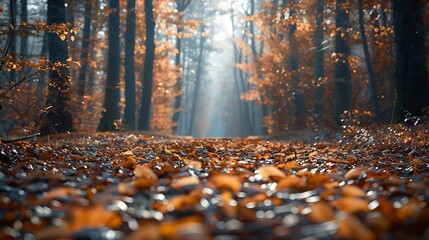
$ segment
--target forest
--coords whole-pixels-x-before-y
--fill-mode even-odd
[[[429,0],[95,0],[5,0],[0,2],[0,239],[424,239],[429,238],[429,96]]]

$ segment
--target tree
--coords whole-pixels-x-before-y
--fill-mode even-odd
[[[14,0],[10,0],[10,8],[9,12],[10,16],[9,23],[10,23],[9,27],[10,43],[10,53],[13,59],[17,58],[16,57],[16,41],[14,35],[15,24],[16,15],[15,17],[16,7],[16,1]],[[17,81],[17,76],[16,71],[12,70],[14,71],[10,71],[10,81],[13,82]]]
[[[127,0],[127,17],[126,22],[125,45],[125,101],[124,124],[125,128],[129,130],[135,130],[135,123],[136,101],[135,71],[135,66],[134,55],[135,47],[136,25],[135,0]]]
[[[324,59],[323,36],[324,38],[323,26],[322,24],[324,20],[323,14],[324,8],[324,0],[317,0],[316,7],[316,21],[315,42],[316,46],[315,67],[315,82],[316,86],[315,91],[315,108],[316,120],[319,120],[323,113],[323,104],[322,99],[324,91],[323,80],[325,76],[324,65]]]
[[[177,29],[176,41],[176,45],[177,53],[175,57],[175,65],[179,67],[180,67],[181,63],[182,47],[182,42],[184,27],[184,23],[183,18],[184,12],[191,1],[192,0],[176,0],[176,8],[178,16]],[[176,97],[175,104],[175,109],[176,111],[173,116],[173,123],[174,121],[175,125],[173,128],[173,132],[177,134],[177,128],[178,124],[181,105],[182,99],[182,94],[181,94]],[[176,83],[176,86],[179,90],[181,87],[181,77],[179,77]]]
[[[295,119],[296,117],[295,124],[298,126],[304,126],[304,113],[305,107],[303,94],[299,86],[300,85],[299,70],[298,46],[296,38],[297,24],[298,19],[296,15],[296,8],[294,0],[289,0],[290,18],[289,33],[290,55],[290,68],[292,79],[296,89],[294,97],[295,101]]]
[[[92,3],[90,0],[86,0],[85,8],[84,13],[84,25],[82,42],[81,51],[80,61],[82,62],[80,71],[77,82],[78,82],[78,93],[77,91],[78,99],[78,103],[81,107],[80,108],[81,112],[83,109],[82,107],[84,103],[85,88],[86,84],[86,78],[88,66],[89,51],[91,28],[91,19]]]
[[[198,49],[199,49],[198,55],[195,84],[193,98],[192,108],[191,112],[190,127],[189,127],[191,136],[196,134],[195,132],[196,128],[195,124],[197,116],[197,107],[199,100],[199,92],[201,89],[200,84],[201,86],[201,78],[203,70],[203,64],[204,60],[203,60],[205,45],[206,40],[205,35],[205,23],[200,26],[201,31],[200,29],[199,36],[200,36]],[[205,12],[204,9],[204,5],[201,11]]]
[[[420,116],[424,113],[421,111],[429,106],[429,92],[428,75],[425,51],[425,35],[422,12],[423,6],[421,0],[392,0],[395,33],[396,55],[396,68],[395,72],[396,90],[396,100],[393,121],[396,123],[403,122],[408,115],[415,116]]]
[[[138,126],[138,130],[148,131],[150,130],[151,106],[153,75],[153,71],[155,52],[155,40],[154,42],[155,34],[155,24],[153,10],[153,4],[152,0],[145,0],[144,3],[145,20],[146,26],[146,47],[144,67],[143,74],[143,81],[142,100],[140,113]]]
[[[25,27],[20,30],[22,30],[21,35],[21,42],[20,51],[21,57],[28,58],[28,41],[27,30]],[[28,22],[28,4],[27,0],[21,0],[21,22],[29,23]]]
[[[68,57],[67,40],[62,40],[56,33],[50,32],[48,33],[49,53],[49,60],[53,66],[53,67],[49,74],[49,83],[47,100],[45,109],[46,113],[45,118],[42,124],[41,131],[44,133],[72,131],[72,115],[69,110],[70,106],[70,82],[69,71],[67,61]],[[65,5],[64,0],[48,0],[48,14],[47,25],[66,24]]]
[[[381,113],[380,106],[378,98],[378,93],[377,86],[376,77],[373,66],[372,61],[369,50],[368,43],[365,31],[365,24],[364,17],[363,2],[362,0],[358,0],[358,9],[360,32],[362,41],[362,45],[364,50],[365,60],[368,72],[369,80],[371,85],[370,87],[370,91],[371,101],[373,105],[375,115],[376,115],[377,118]]]
[[[347,0],[336,0],[336,15],[335,19],[336,23],[335,46],[336,59],[335,70],[335,120],[338,124],[342,124],[343,115],[346,111],[350,113],[352,109],[352,94],[351,81],[350,70],[348,61],[350,53],[350,49],[348,42],[348,36],[349,18],[348,11],[346,7]]]
[[[119,84],[120,55],[119,46],[119,0],[109,0],[109,38],[107,79],[106,80],[105,95],[103,107],[104,109],[101,120],[98,127],[98,131],[110,131],[117,130],[118,125],[117,121],[120,119],[119,112],[120,91]]]

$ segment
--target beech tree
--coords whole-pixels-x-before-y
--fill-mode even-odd
[[[392,0],[395,32],[396,56],[396,71],[395,75],[396,87],[396,100],[393,121],[397,123],[404,121],[409,116],[420,116],[424,114],[422,111],[429,106],[429,92],[428,73],[425,52],[425,31],[423,23],[423,17],[422,13],[423,5],[420,0],[409,0],[405,1],[399,0]]]
[[[335,101],[335,121],[339,124],[343,124],[344,114],[352,112],[352,88],[350,70],[348,61],[350,53],[350,47],[348,43],[348,38],[349,16],[347,6],[347,0],[336,0],[336,14],[335,21],[336,25],[335,44],[336,63],[335,66],[335,94],[336,92]]]
[[[144,64],[143,75],[143,85],[141,105],[140,113],[139,117],[138,130],[148,131],[150,130],[151,108],[152,91],[153,79],[153,72],[155,52],[155,24],[153,10],[153,4],[152,0],[145,0],[144,3],[145,20],[146,26],[146,48]]]
[[[67,39],[62,40],[56,33],[50,32],[48,33],[49,51],[49,60],[53,66],[53,67],[49,74],[49,78],[48,93],[45,111],[46,113],[41,129],[42,133],[63,132],[72,131],[72,115],[70,112],[70,83],[69,70],[67,60],[68,58]],[[47,25],[62,24],[66,23],[65,5],[64,0],[48,0],[48,16]]]
[[[119,42],[119,0],[109,0],[109,39],[107,75],[105,89],[105,95],[102,116],[97,131],[110,131],[117,130],[118,126],[118,120],[120,119],[119,110],[120,93],[119,82],[120,57]]]
[[[134,53],[135,49],[136,27],[136,13],[135,0],[127,0],[127,17],[126,21],[125,44],[125,101],[124,124],[125,128],[129,130],[135,130],[136,102],[136,94],[135,71],[135,64]]]

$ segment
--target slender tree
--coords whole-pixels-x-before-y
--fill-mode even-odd
[[[146,49],[144,66],[143,75],[143,80],[142,101],[140,113],[138,126],[138,130],[148,131],[150,130],[151,108],[152,89],[153,81],[153,71],[155,52],[155,43],[154,39],[155,35],[155,24],[153,10],[153,4],[152,0],[145,0],[144,3],[145,20],[146,26]]]
[[[21,40],[20,53],[21,57],[28,58],[28,38],[26,29],[25,27],[21,29]],[[26,0],[21,0],[21,22],[25,22],[28,23],[28,1]]]
[[[69,110],[70,106],[70,82],[69,71],[67,61],[68,57],[67,40],[62,41],[56,33],[50,32],[48,33],[49,55],[49,61],[57,67],[49,72],[49,83],[47,100],[46,105],[46,114],[42,123],[41,131],[44,133],[72,131],[72,115]],[[48,17],[47,22],[49,25],[56,24],[62,24],[66,23],[65,6],[64,0],[48,0]]]
[[[86,78],[88,66],[89,54],[90,37],[91,21],[92,1],[88,0],[86,0],[85,8],[84,13],[84,24],[81,51],[80,61],[82,62],[80,72],[78,78],[78,93],[77,91],[78,97],[78,102],[80,106],[81,104],[81,110],[83,110],[82,107],[84,103],[84,99],[86,82]]]
[[[135,130],[136,97],[135,72],[134,52],[135,48],[136,27],[136,23],[135,0],[127,0],[127,17],[126,22],[125,45],[125,101],[124,124],[125,128],[129,130]]]
[[[365,31],[365,22],[364,17],[363,2],[362,0],[358,0],[359,23],[363,49],[364,49],[365,60],[368,72],[369,79],[370,83],[370,91],[371,101],[373,105],[375,115],[376,115],[377,118],[381,113],[378,95],[377,85],[375,72],[374,70],[372,61],[369,50],[368,43]]]
[[[290,18],[289,33],[290,55],[290,69],[292,76],[293,83],[295,84],[295,93],[294,97],[295,101],[295,107],[296,107],[295,111],[296,125],[301,126],[305,124],[304,119],[304,110],[305,110],[303,93],[302,92],[299,85],[300,84],[299,69],[298,46],[295,33],[297,29],[297,21],[295,1],[293,0],[289,0]]]
[[[110,10],[109,15],[109,31],[108,66],[104,102],[103,106],[104,110],[102,113],[102,117],[98,127],[98,131],[110,131],[117,130],[117,121],[120,117],[119,112],[120,90],[119,85],[120,54],[119,47],[119,0],[109,0],[109,6]]]
[[[182,42],[184,27],[184,12],[191,1],[192,0],[176,0],[176,8],[178,16],[177,28],[176,41],[176,46],[177,52],[175,58],[175,65],[179,67],[181,66],[182,46]],[[176,111],[173,116],[173,122],[176,124],[173,128],[173,132],[177,134],[177,130],[179,118],[182,99],[182,95],[178,95],[176,98],[175,102],[175,106],[174,106]],[[181,83],[182,78],[180,77],[177,79],[176,86],[177,89],[181,89]]]
[[[421,0],[392,0],[395,33],[396,55],[396,70],[395,74],[396,88],[396,100],[393,121],[397,123],[404,121],[407,115],[416,116],[420,116],[424,113],[421,111],[429,106],[429,89],[428,76],[425,47],[425,35],[422,12],[423,6]]]
[[[16,18],[15,14],[16,10],[16,1],[14,0],[9,0],[10,4],[9,9],[10,7],[9,13],[10,17],[9,20],[10,26],[9,24],[10,52],[11,56],[15,59],[16,59],[16,48],[15,31]],[[10,71],[10,81],[12,82],[16,82],[17,80],[17,73],[15,70],[11,70],[13,71]],[[1,66],[0,68],[1,70]]]
[[[195,123],[197,116],[197,110],[199,99],[199,92],[201,89],[201,78],[203,70],[203,60],[205,45],[206,40],[205,35],[205,25],[203,24],[198,27],[201,29],[200,32],[199,37],[200,35],[199,44],[199,49],[197,65],[196,76],[196,80],[194,89],[193,100],[191,115],[190,124],[190,131],[191,135],[195,135],[196,133],[196,128]],[[205,8],[203,6],[203,14],[204,12]]]
[[[316,85],[315,94],[315,108],[316,120],[319,120],[323,113],[323,104],[322,100],[324,89],[322,81],[325,76],[324,67],[324,59],[323,36],[324,38],[323,26],[322,24],[324,20],[323,12],[324,10],[324,0],[318,0],[316,4],[316,25],[315,40],[316,48],[315,46],[316,51],[315,62],[315,81]]]
[[[348,37],[349,17],[346,2],[347,4],[347,0],[336,0],[336,27],[335,44],[336,42],[335,50],[336,54],[335,75],[335,119],[338,124],[342,124],[342,116],[345,111],[351,112],[352,108],[352,94],[350,70],[348,62],[350,51],[348,41]]]

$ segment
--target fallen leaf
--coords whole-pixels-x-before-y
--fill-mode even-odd
[[[257,169],[257,173],[262,177],[262,179],[266,181],[277,180],[277,181],[285,177],[285,174],[276,167],[271,165],[267,166],[262,166]]]
[[[308,216],[311,222],[314,223],[320,223],[330,221],[335,219],[335,213],[333,208],[327,203],[323,201],[318,201],[320,202],[313,203],[310,205],[311,211]]]
[[[345,174],[345,177],[349,179],[353,179],[356,178],[367,171],[370,168],[366,166],[362,167],[357,167],[350,170]]]
[[[217,187],[222,189],[226,189],[231,190],[237,193],[238,193],[242,185],[239,177],[234,175],[220,174],[219,174],[210,178],[211,182]]]
[[[338,225],[338,233],[337,231],[338,238],[343,239],[362,239],[369,240],[376,239],[376,238],[375,234],[364,225],[359,219],[352,215],[347,213],[340,212],[336,216],[337,221]]]
[[[198,177],[196,176],[188,176],[184,177],[177,179],[172,182],[171,187],[176,190],[178,190],[186,186],[194,185],[198,185],[199,183],[200,182]]]
[[[365,198],[367,193],[360,188],[356,186],[352,185],[346,185],[342,187],[341,188],[341,192],[344,196],[357,197]]]

